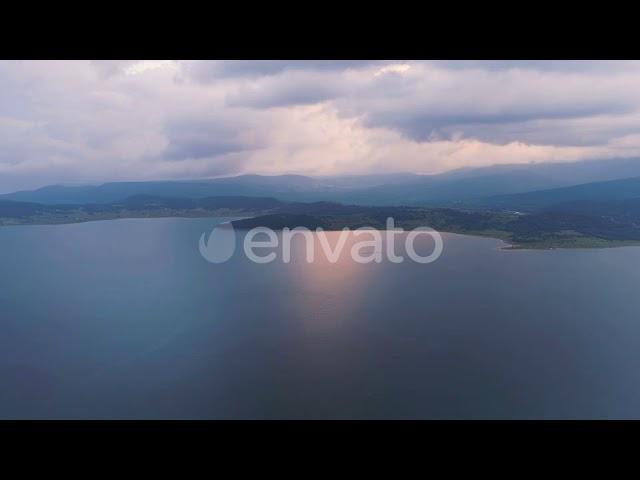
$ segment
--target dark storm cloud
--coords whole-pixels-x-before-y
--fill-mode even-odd
[[[570,123],[573,119],[631,115],[639,109],[639,99],[634,86],[638,74],[631,65],[618,76],[576,74],[578,67],[571,67],[569,73],[556,70],[545,72],[545,62],[536,63],[535,68],[522,69],[520,63],[498,66],[475,62],[434,62],[413,64],[404,74],[385,75],[349,90],[349,95],[334,99],[341,116],[359,116],[366,127],[380,127],[394,129],[416,141],[425,141],[435,138],[443,139],[461,135],[495,143],[532,140],[527,129],[530,122],[537,122],[535,136],[542,144],[554,144],[563,128],[562,119]],[[545,140],[540,121],[552,121],[555,127],[546,129],[548,136]],[[562,144],[572,144],[569,135]],[[461,63],[474,68],[470,70],[463,69]],[[456,68],[443,68],[452,63],[456,64]],[[583,138],[577,143],[584,144],[589,142]],[[601,65],[592,69],[605,68]]]
[[[236,115],[225,116],[209,114],[210,115],[197,115],[171,120],[165,127],[165,133],[168,143],[166,150],[162,154],[163,158],[173,161],[192,159],[212,158],[235,152],[241,152],[258,148],[263,144],[254,136],[242,135],[251,132],[253,125],[250,119],[245,119]]]
[[[275,75],[288,71],[341,71],[353,68],[358,68],[383,62],[379,61],[359,60],[337,60],[333,61],[321,60],[236,60],[232,61],[197,61],[183,62],[187,75],[196,80],[205,82],[220,79],[239,77],[245,77],[252,78]]]
[[[368,127],[384,127],[398,130],[415,141],[426,141],[431,138],[450,139],[463,132],[465,136],[495,143],[507,143],[513,141],[533,141],[535,136],[530,136],[528,131],[528,122],[565,119],[567,120],[606,114],[620,114],[632,112],[628,105],[621,105],[604,103],[600,105],[571,105],[564,108],[551,108],[543,106],[532,106],[528,108],[516,108],[502,112],[454,112],[450,114],[425,106],[424,110],[417,106],[404,109],[387,109],[363,111],[363,124]],[[544,143],[557,143],[549,140],[556,132],[547,130],[542,133],[539,128],[535,135]],[[571,139],[565,138],[563,143],[572,144]],[[508,126],[515,127],[509,130]]]
[[[178,160],[193,159],[210,158],[230,153],[249,149],[243,142],[232,139],[227,139],[223,137],[206,135],[194,133],[185,133],[181,135],[171,135],[169,144],[162,158],[169,160]]]
[[[333,99],[343,94],[346,87],[345,83],[341,78],[316,72],[297,72],[264,79],[257,84],[248,85],[240,88],[227,97],[227,105],[247,107],[262,109],[276,107],[312,104]]]
[[[412,140],[421,142],[436,138],[449,139],[461,135],[496,143],[537,140],[545,144],[555,144],[563,127],[557,122],[546,138],[540,125],[533,133],[527,130],[528,123],[538,121],[583,118],[612,114],[623,115],[634,111],[639,105],[624,92],[635,88],[632,81],[624,82],[624,76],[636,77],[640,72],[640,63],[617,61],[445,61],[419,62],[320,61],[234,61],[230,62],[191,62],[186,64],[188,75],[200,81],[214,82],[221,79],[235,79],[235,85],[226,96],[227,106],[265,109],[331,102],[342,118],[359,117],[366,127],[380,127],[396,130]],[[590,140],[583,135],[568,131],[561,144],[589,144]],[[621,79],[617,82],[609,81],[614,74]]]

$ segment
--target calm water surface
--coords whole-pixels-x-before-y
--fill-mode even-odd
[[[357,264],[346,256],[337,264],[304,262],[304,249],[294,249],[294,263],[253,264],[238,254],[221,266],[207,263],[198,253],[198,239],[220,219],[114,220],[74,225],[0,228],[0,418],[640,418],[640,248],[552,251],[501,251],[496,240],[444,234],[444,255],[433,264]]]

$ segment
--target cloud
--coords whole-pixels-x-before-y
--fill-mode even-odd
[[[165,150],[161,153],[160,158],[166,160],[211,159],[230,153],[254,150],[265,146],[265,140],[258,135],[261,131],[254,116],[235,114],[226,115],[208,114],[191,116],[169,120],[165,126],[164,132],[168,142]]]
[[[374,77],[385,74],[390,73],[394,73],[401,74],[408,71],[412,66],[408,64],[389,64],[379,69],[374,75]]]
[[[342,77],[321,72],[311,72],[297,71],[275,76],[264,77],[246,84],[241,84],[227,96],[227,105],[257,108],[262,109],[276,107],[313,104],[333,99],[343,94],[348,86]]]
[[[474,138],[478,131],[484,132],[483,139],[491,142],[490,128],[502,129],[502,143],[507,130],[499,127],[538,120],[574,119],[609,114],[624,115],[637,109],[640,98],[632,82],[638,79],[638,74],[628,74],[601,76],[516,69],[494,71],[474,68],[467,70],[451,70],[429,64],[418,64],[401,75],[383,76],[353,89],[353,94],[335,100],[343,116],[361,115],[365,126],[392,128],[415,140],[425,141],[431,138],[451,138],[453,134]],[[526,130],[507,139],[507,141],[528,141]],[[558,130],[549,130],[553,137]]]
[[[192,79],[203,82],[210,82],[227,78],[256,78],[280,74],[284,72],[299,71],[311,71],[320,72],[333,71],[337,72],[385,62],[362,60],[337,60],[333,61],[321,60],[300,60],[296,61],[286,60],[236,60],[232,61],[194,61],[182,62],[185,74]]]
[[[99,61],[92,61],[91,64],[94,69],[101,77],[106,78],[125,72],[127,68],[140,63],[140,61],[136,60],[101,60]]]
[[[46,183],[175,178],[198,178],[247,172],[323,174],[393,171],[437,172],[452,168],[503,163],[560,161],[640,155],[640,62],[461,61],[340,61],[0,61],[0,191],[36,187]]]
[[[457,70],[462,69],[476,69],[492,71],[503,70],[535,70],[543,72],[566,72],[601,73],[609,76],[612,72],[628,71],[638,71],[640,68],[640,62],[636,61],[616,60],[595,60],[591,61],[575,60],[454,60],[452,61],[444,60],[430,62],[431,64],[440,66],[444,68]]]

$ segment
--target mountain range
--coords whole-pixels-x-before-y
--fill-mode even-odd
[[[48,186],[36,190],[0,195],[0,225],[70,223],[121,218],[226,216],[252,218],[236,222],[236,227],[267,226],[274,228],[304,226],[334,228],[372,226],[382,229],[388,215],[410,227],[427,226],[445,231],[495,236],[519,245],[539,248],[614,245],[640,242],[640,160],[626,159],[563,164],[517,165],[460,170],[432,176],[410,174],[358,175],[335,177],[309,177],[297,175],[262,176],[251,175],[196,181],[118,182],[84,186]]]
[[[251,196],[272,197],[280,200],[305,202],[328,201],[362,205],[401,205],[418,206],[503,207],[508,199],[502,196],[568,187],[587,183],[608,181],[640,176],[640,159],[630,158],[561,163],[509,165],[456,170],[436,175],[421,175],[404,173],[392,174],[310,177],[299,175],[279,175],[275,176],[245,175],[207,180],[179,181],[113,182],[97,185],[70,186],[66,185],[53,185],[29,191],[22,191],[0,195],[0,199],[54,205],[65,204],[114,203],[136,195],[144,195],[180,198],[202,198],[216,196]]]

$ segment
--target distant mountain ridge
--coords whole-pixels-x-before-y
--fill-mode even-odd
[[[592,160],[571,163],[508,165],[456,170],[436,175],[423,175],[407,173],[310,177],[299,175],[249,175],[192,181],[113,182],[98,185],[68,186],[58,185],[48,186],[33,190],[0,195],[0,199],[47,204],[106,204],[120,201],[136,195],[189,198],[193,199],[218,196],[248,196],[271,197],[284,201],[314,202],[328,201],[352,204],[385,206],[398,205],[474,207],[483,198],[573,186],[579,184],[640,176],[640,158],[626,159]]]
[[[541,190],[515,194],[493,196],[477,201],[478,205],[500,209],[507,209],[531,212],[545,210],[569,211],[570,205],[576,206],[581,205],[583,210],[590,204],[593,206],[600,205],[601,209],[605,205],[612,205],[618,202],[640,198],[640,176],[624,179],[589,183],[561,188]]]

